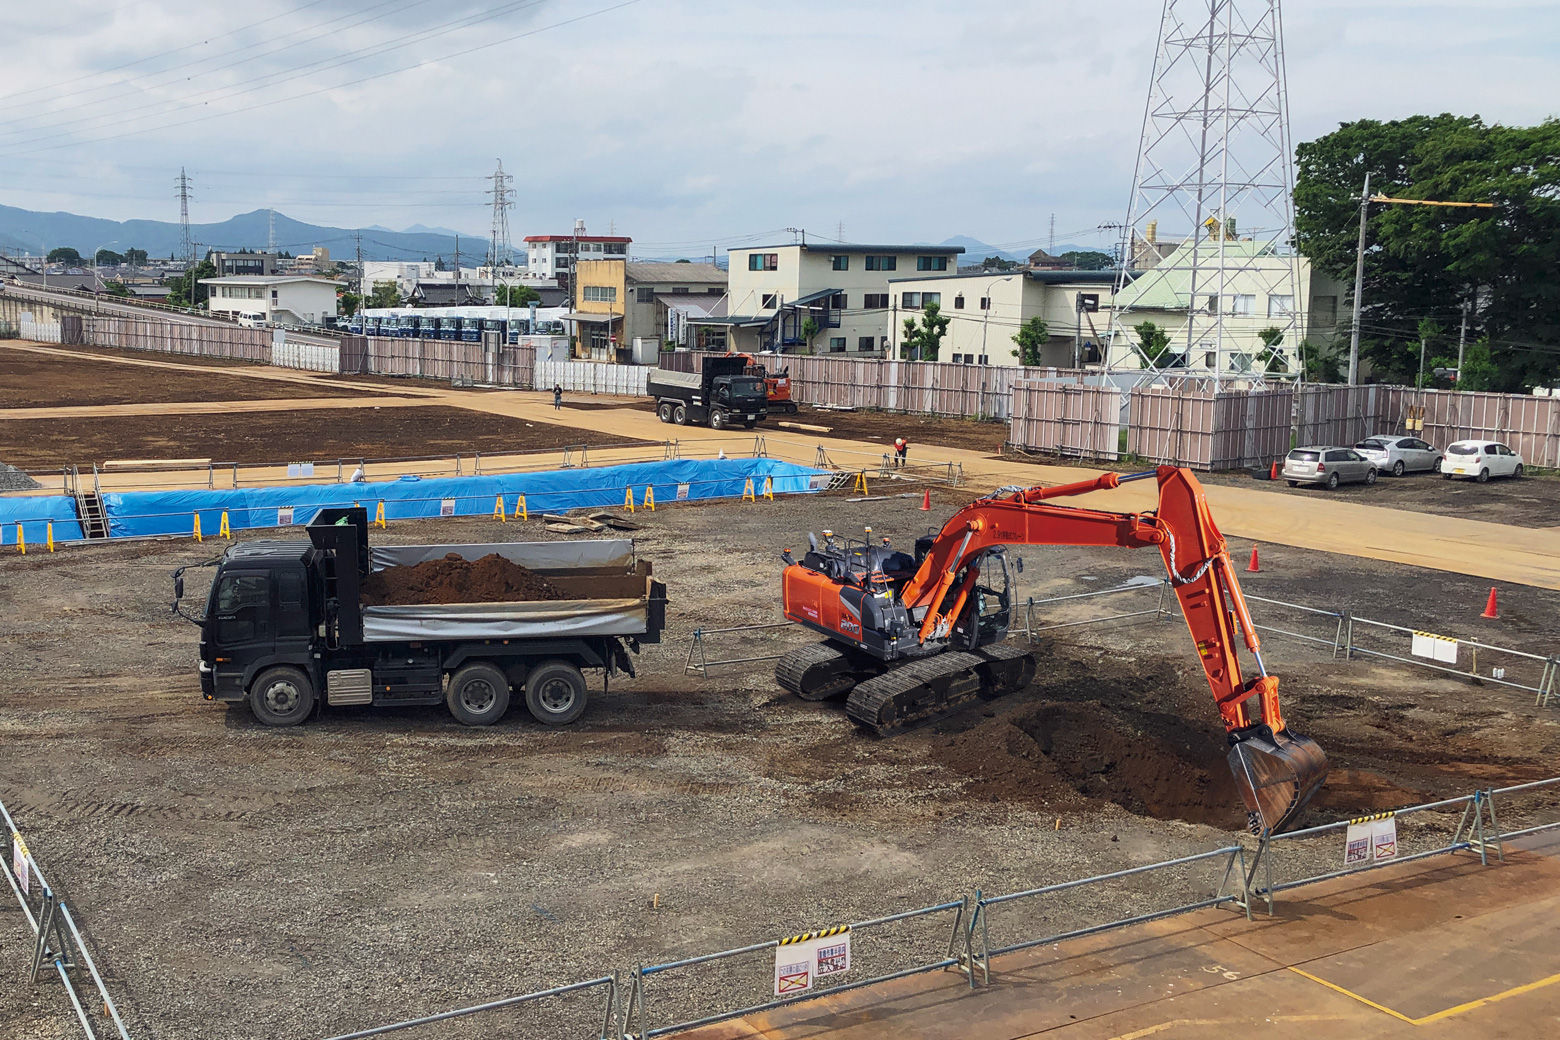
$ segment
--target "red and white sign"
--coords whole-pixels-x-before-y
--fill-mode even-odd
[[[794,946],[778,948],[776,958],[774,996],[785,996],[808,991],[813,986],[813,963],[810,951],[801,950]]]
[[[19,833],[13,832],[13,858],[12,867],[21,891],[25,894],[29,892],[29,866],[28,851],[24,842]]]

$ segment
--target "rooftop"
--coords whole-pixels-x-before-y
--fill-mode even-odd
[[[310,275],[292,274],[294,275],[234,275],[200,279],[201,284],[246,285],[268,285],[295,282],[312,282],[335,286],[348,284],[346,282]]]
[[[618,236],[581,235],[576,238],[582,242],[622,243],[627,244],[633,242],[630,237]],[[572,242],[576,240],[575,235],[567,234],[565,235],[534,235],[525,237],[524,242]]]
[[[726,285],[728,272],[712,264],[640,261],[629,261],[626,266],[626,274],[630,280],[642,282],[664,282]]]
[[[730,248],[728,253],[739,253],[794,248],[798,248],[804,251],[825,254],[870,253],[887,254],[892,253],[934,255],[940,254],[953,255],[966,252],[963,246],[949,246],[906,244],[890,245],[877,244],[811,243],[786,243],[781,244]]]

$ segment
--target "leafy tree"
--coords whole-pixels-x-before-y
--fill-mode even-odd
[[[815,318],[808,316],[802,323],[800,333],[806,345],[809,354],[814,353],[813,340],[821,329]]]
[[[1445,330],[1437,323],[1430,318],[1420,319],[1417,328],[1417,335],[1419,346],[1418,368],[1415,373],[1416,386],[1422,388],[1434,379],[1433,368],[1437,367],[1433,355],[1429,354],[1431,347],[1439,341]],[[1438,367],[1451,367],[1450,363]]]
[[[373,283],[366,305],[371,308],[387,308],[400,306],[403,301],[397,283],[392,281],[377,281]]]
[[[1080,270],[1102,270],[1114,266],[1114,258],[1109,254],[1103,252],[1091,251],[1068,251],[1060,255],[1059,259],[1070,264],[1072,268]]]
[[[435,260],[434,265],[434,270],[438,272],[442,272],[447,270],[444,260],[442,256],[438,256]]]
[[[904,318],[904,336],[902,344],[902,356],[908,360],[937,360],[940,345],[951,320],[940,315],[940,305],[933,303],[925,304],[920,324],[913,318]]]
[[[1169,337],[1167,332],[1150,321],[1144,321],[1133,328],[1139,338],[1141,350],[1147,360],[1140,360],[1140,367],[1160,367],[1159,360],[1169,351]]]
[[[80,263],[82,258],[79,252],[72,247],[56,247],[48,252],[46,259],[48,263],[58,263],[75,264]]]
[[[122,264],[125,259],[123,255],[112,251],[106,248],[98,249],[98,251],[95,256],[95,264],[102,266],[116,266]]]
[[[124,282],[110,280],[104,282],[103,290],[106,295],[118,297],[129,297],[131,294]]]
[[[1346,342],[1336,339],[1331,343],[1322,347],[1312,347],[1309,341],[1301,341],[1304,377],[1307,382],[1320,383],[1342,383],[1345,377],[1345,360]]]
[[[494,303],[499,306],[520,307],[528,306],[532,301],[540,302],[541,296],[536,289],[528,285],[498,285]]]
[[[348,290],[338,291],[338,315],[350,316],[356,313],[362,305],[362,295]]]
[[[1460,321],[1463,303],[1470,304],[1469,327],[1490,342],[1494,389],[1513,391],[1551,380],[1560,372],[1560,295],[1553,291],[1553,273],[1560,265],[1560,123],[1551,119],[1534,127],[1488,125],[1478,117],[1445,114],[1385,122],[1360,119],[1297,148],[1296,221],[1298,247],[1322,272],[1352,284],[1359,219],[1359,196],[1366,173],[1371,175],[1371,193],[1401,198],[1494,203],[1494,210],[1378,204],[1370,206],[1362,315],[1362,352],[1382,378],[1412,383],[1418,372],[1418,320],[1429,317],[1446,329]]]
[[[125,251],[124,256],[124,262],[136,266],[143,266],[147,264],[148,260],[148,254],[146,250],[138,248],[132,247]]]
[[[1042,364],[1041,349],[1049,340],[1048,324],[1040,317],[1031,317],[1011,339],[1019,347],[1012,352],[1022,366],[1038,366]]]
[[[1273,375],[1286,374],[1289,370],[1289,364],[1287,359],[1278,349],[1282,342],[1283,336],[1282,330],[1276,327],[1270,327],[1259,331],[1258,336],[1264,347],[1255,355],[1257,362],[1262,365],[1263,374]]]
[[[208,258],[197,263],[189,270],[183,274],[167,278],[166,283],[170,288],[168,304],[178,307],[201,307],[206,305],[209,291],[207,286],[200,284],[202,279],[218,277],[215,266]]]
[[[1492,388],[1499,374],[1487,338],[1482,338],[1476,342],[1467,346],[1464,352],[1462,367],[1458,375],[1456,386],[1458,390],[1475,391],[1488,390]]]

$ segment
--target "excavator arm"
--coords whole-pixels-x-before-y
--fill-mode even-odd
[[[1165,465],[1152,471],[1127,475],[1107,473],[1091,480],[1048,488],[1032,488],[977,500],[953,516],[934,539],[919,567],[901,590],[902,603],[919,622],[921,643],[945,638],[966,606],[983,553],[999,546],[1026,545],[1118,546],[1159,550],[1232,745],[1228,760],[1254,826],[1278,832],[1292,825],[1327,775],[1326,759],[1316,742],[1289,732],[1280,712],[1277,677],[1265,673],[1260,646],[1223,537],[1208,510],[1201,486],[1189,470]],[[1140,513],[1122,513],[1053,504],[1049,500],[1115,488],[1126,481],[1155,478],[1159,489],[1157,510]],[[1254,660],[1256,674],[1247,678],[1237,655],[1242,642]]]

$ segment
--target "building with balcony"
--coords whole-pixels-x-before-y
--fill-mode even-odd
[[[219,277],[242,275],[273,275],[277,273],[278,254],[246,251],[232,252],[214,251],[209,255]]]
[[[242,315],[257,316],[269,323],[293,325],[316,325],[337,314],[337,290],[347,283],[334,280],[297,275],[220,277],[201,279],[201,284],[208,286],[208,310],[214,315],[238,316]]]

